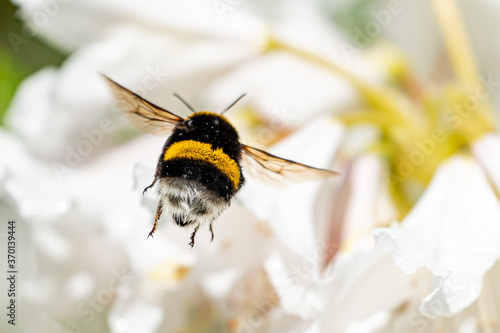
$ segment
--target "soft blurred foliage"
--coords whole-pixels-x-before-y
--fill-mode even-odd
[[[0,125],[3,125],[3,121],[4,115],[19,83],[26,77],[43,67],[49,65],[59,66],[64,60],[66,56],[37,38],[28,37],[23,29],[23,22],[16,17],[16,12],[17,8],[8,0],[2,0],[0,3],[0,100]]]

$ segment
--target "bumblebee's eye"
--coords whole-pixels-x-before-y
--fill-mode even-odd
[[[193,121],[194,120],[190,119],[188,120],[187,120],[185,124],[186,124],[187,127],[191,127],[193,123]]]

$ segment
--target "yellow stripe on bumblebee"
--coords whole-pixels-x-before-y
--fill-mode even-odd
[[[236,161],[223,152],[221,148],[214,149],[211,144],[201,142],[193,140],[186,140],[173,143],[166,151],[163,157],[164,162],[171,159],[187,159],[206,162],[210,164],[230,178],[236,190],[238,187],[240,180],[240,169]]]

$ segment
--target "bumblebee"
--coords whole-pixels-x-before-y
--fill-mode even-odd
[[[112,91],[118,107],[140,128],[147,132],[155,134],[164,134],[171,133],[165,143],[156,168],[153,183],[144,189],[144,193],[159,181],[158,192],[160,199],[154,220],[154,225],[148,236],[152,237],[158,226],[158,222],[164,212],[169,220],[181,227],[192,229],[189,246],[193,247],[195,243],[195,235],[201,225],[208,225],[213,242],[213,223],[230,205],[232,199],[245,182],[242,172],[242,165],[253,175],[264,177],[267,181],[280,182],[287,180],[298,182],[306,180],[315,180],[337,175],[334,171],[320,169],[278,157],[256,148],[240,143],[237,129],[222,115],[241,99],[243,95],[220,113],[205,111],[197,112],[179,96],[175,95],[194,113],[185,119],[148,101],[105,76]]]

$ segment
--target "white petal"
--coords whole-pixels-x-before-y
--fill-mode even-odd
[[[292,184],[285,188],[279,188],[256,181],[249,176],[245,185],[236,197],[240,201],[261,219],[268,222],[278,237],[293,251],[303,257],[314,252],[316,241],[314,228],[316,197],[322,182],[314,182],[302,184]],[[271,153],[319,168],[328,168],[337,149],[343,132],[342,126],[326,117],[315,120],[268,151]]]
[[[473,143],[472,147],[472,151],[476,159],[486,172],[488,176],[496,188],[497,191],[500,191],[500,135],[492,133],[489,133]]]
[[[442,165],[436,172],[429,186],[416,205],[400,225],[395,225],[389,228],[375,230],[378,242],[393,242],[395,263],[408,274],[412,274],[420,267],[425,267],[433,273],[434,277],[431,293],[422,301],[421,313],[430,317],[451,316],[459,312],[476,300],[482,288],[483,276],[500,256],[500,205],[486,177],[480,168],[470,157],[454,157]]]
[[[235,11],[230,5],[226,7],[233,9],[225,20],[218,11],[213,1],[189,0],[161,2],[153,0],[138,2],[131,0],[109,0],[101,1],[91,0],[83,2],[61,1],[50,1],[14,0],[21,8],[21,16],[36,36],[43,38],[65,51],[72,51],[87,44],[95,41],[106,31],[117,25],[127,23],[153,30],[160,30],[164,35],[171,34],[184,34],[186,39],[194,35],[227,37],[250,38],[256,34],[260,33],[261,24],[260,20],[240,10]]]
[[[370,250],[373,246],[373,236],[371,232],[372,228],[387,222],[391,217],[395,215],[395,209],[392,204],[388,189],[385,186],[383,170],[383,162],[378,156],[372,155],[365,155],[354,161],[352,170],[348,180],[350,184],[349,191],[349,199],[345,207],[346,213],[344,224],[343,236],[347,242],[343,246],[343,250],[350,250],[359,249]]]
[[[369,333],[374,332],[382,326],[387,323],[389,319],[389,315],[388,311],[379,311],[374,314],[364,319],[350,324],[347,329],[344,333]]]
[[[323,302],[318,296],[311,292],[309,288],[315,277],[314,267],[310,267],[310,264],[317,265],[321,264],[313,259],[307,263],[303,262],[298,265],[287,266],[281,257],[278,253],[272,253],[264,264],[265,269],[271,283],[280,299],[280,303],[284,311],[304,319],[311,319],[324,307]]]
[[[414,276],[408,276],[393,264],[390,248],[383,244],[381,244],[372,251],[338,258],[330,275],[317,287],[316,291],[325,301],[326,306],[321,316],[321,332],[344,332],[351,323],[371,321],[372,318],[382,311],[392,311],[417,295],[421,292],[426,271],[420,271]]]
[[[155,332],[165,315],[160,307],[141,302],[136,302],[131,305],[122,312],[112,311],[108,318],[108,323],[112,332],[117,333],[138,332],[151,333]]]
[[[291,127],[298,126],[315,115],[337,110],[349,104],[354,103],[357,93],[347,81],[312,61],[307,61],[296,55],[285,52],[276,51],[265,54],[254,61],[241,66],[216,80],[208,92],[208,97],[217,100],[227,100],[227,95],[236,96],[243,92],[247,92],[246,102],[249,103],[265,117],[272,120],[285,121],[283,125]],[[292,2],[283,9],[283,19],[270,26],[270,32],[279,40],[298,48],[320,56],[336,65],[349,71],[367,82],[374,83],[380,79],[373,69],[366,66],[359,60],[353,63],[346,59],[339,46],[343,43],[343,39],[339,31],[327,21],[322,14],[308,2]],[[284,108],[291,117],[283,118],[281,112]]]

